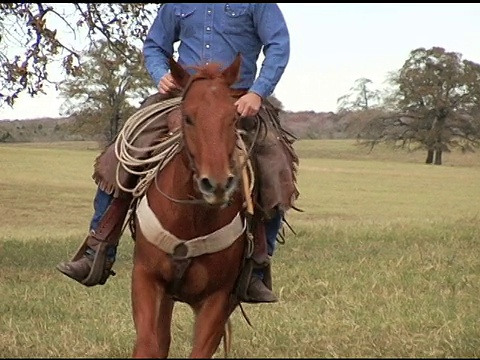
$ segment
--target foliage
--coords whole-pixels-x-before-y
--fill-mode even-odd
[[[142,56],[141,51],[135,48],[125,49],[127,56],[122,55],[108,47],[107,41],[99,41],[85,55],[80,67],[75,76],[71,75],[60,84],[60,95],[67,100],[62,106],[62,111],[67,115],[76,115],[75,130],[84,135],[90,136],[101,133],[107,141],[112,140],[125,120],[135,111],[134,101],[144,99],[155,90],[148,74],[142,64]]]
[[[350,89],[350,93],[344,95],[337,99],[337,102],[339,111],[356,110],[367,110],[371,108],[379,105],[380,97],[380,90],[373,90],[369,87],[372,83],[371,79],[364,78],[360,78],[355,81],[354,86]]]
[[[0,107],[5,103],[12,105],[19,94],[25,91],[32,96],[43,91],[46,84],[54,81],[54,74],[60,67],[66,75],[79,75],[82,51],[102,39],[107,41],[109,47],[118,53],[128,57],[134,47],[139,48],[153,19],[154,13],[159,4],[131,3],[32,3],[22,2],[20,3],[0,3],[0,82],[2,90],[0,92]]]
[[[378,143],[384,142],[393,144],[397,146],[421,148],[428,151],[427,163],[432,162],[431,156],[436,152],[435,164],[441,164],[441,153],[457,147],[464,151],[471,151],[479,147],[480,131],[479,119],[480,81],[480,65],[467,60],[462,60],[462,55],[454,52],[447,52],[444,48],[434,47],[430,49],[420,48],[413,50],[401,69],[391,75],[390,81],[394,88],[388,103],[391,110],[389,114],[374,118],[363,130],[361,137],[373,146]]]

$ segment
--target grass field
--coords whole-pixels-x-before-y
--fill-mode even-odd
[[[370,153],[344,140],[303,140],[295,144],[301,159],[299,174],[300,199],[297,204],[305,213],[292,212],[288,218],[298,235],[288,234],[286,243],[278,248],[274,260],[274,289],[281,301],[276,304],[246,305],[245,309],[254,326],[250,328],[238,311],[233,316],[233,348],[231,356],[240,358],[271,357],[480,357],[480,206],[480,154],[445,154],[443,166],[424,165],[425,153],[408,153],[379,148]],[[128,233],[123,238],[115,268],[117,274],[104,286],[86,288],[56,272],[55,265],[71,256],[85,235],[92,212],[92,201],[95,187],[91,177],[93,161],[99,151],[92,142],[2,145],[0,152],[0,358],[36,357],[130,357],[135,337],[130,306],[130,279],[132,243]],[[175,308],[171,357],[187,357],[190,349],[192,320],[191,311],[182,303]]]

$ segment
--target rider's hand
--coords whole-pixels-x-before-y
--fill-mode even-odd
[[[255,116],[259,112],[262,102],[262,97],[257,94],[253,92],[248,92],[248,93],[239,98],[235,103],[236,108],[237,106],[237,111],[242,117]]]
[[[179,88],[178,84],[175,81],[173,77],[170,73],[166,73],[161,79],[158,85],[158,89],[160,94],[165,94],[169,93],[174,90]]]

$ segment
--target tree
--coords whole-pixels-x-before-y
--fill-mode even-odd
[[[32,96],[43,91],[45,85],[52,81],[54,67],[61,67],[66,75],[77,75],[80,70],[80,59],[83,49],[89,48],[100,39],[106,40],[110,48],[115,50],[118,55],[128,56],[134,47],[139,48],[153,19],[154,14],[159,4],[129,3],[35,3],[21,2],[19,3],[0,3],[0,89],[0,107],[4,104],[12,105],[20,93],[26,92]]]
[[[134,48],[129,49],[128,57],[119,56],[117,52],[109,48],[107,41],[100,41],[89,51],[85,55],[80,67],[75,76],[71,75],[61,83],[59,88],[61,96],[66,99],[62,106],[62,111],[66,116],[75,115],[75,127],[77,132],[86,135],[102,134],[105,140],[110,141],[114,138],[123,123],[136,110],[135,101],[139,102],[155,91],[151,79],[142,65],[142,55],[140,51]]]
[[[380,94],[379,90],[373,90],[368,87],[373,82],[369,79],[365,78],[360,78],[355,81],[354,86],[350,89],[350,93],[344,95],[337,99],[338,109],[339,111],[358,110],[367,110],[374,106],[378,105],[380,98]]]
[[[480,96],[480,65],[467,60],[462,60],[462,55],[454,52],[448,52],[440,47],[434,47],[430,49],[420,48],[413,50],[401,69],[391,75],[390,81],[394,88],[389,103],[391,109],[388,113],[374,119],[363,129],[362,137],[367,138],[371,146],[381,142],[417,149],[423,149],[427,151],[426,163],[431,164],[441,165],[443,152],[458,147],[463,151],[472,151],[479,146],[480,135],[478,112]]]

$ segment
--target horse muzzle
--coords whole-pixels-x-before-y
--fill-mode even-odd
[[[229,204],[234,193],[238,186],[238,178],[233,175],[229,175],[225,181],[217,181],[211,177],[205,176],[197,178],[197,184],[198,188],[204,199],[208,204],[215,206],[220,206]]]

